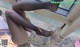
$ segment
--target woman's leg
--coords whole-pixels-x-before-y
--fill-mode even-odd
[[[22,28],[11,20],[7,14],[9,13],[6,13],[6,17],[9,28],[10,31],[12,36],[12,40],[15,44],[20,45],[21,45],[28,42],[29,37],[28,36],[28,35],[25,30],[22,29],[24,28]]]
[[[39,35],[46,36],[47,37],[51,35],[52,35],[53,32],[51,31],[47,31],[38,27],[37,27],[32,24],[27,22],[27,21],[14,11],[12,10],[8,10],[5,12],[9,14],[5,14],[10,16],[8,17],[12,19],[10,20],[12,20],[17,24],[22,26],[23,27],[33,30]]]
[[[27,43],[29,38],[28,35],[24,29],[23,31],[23,28],[18,25],[11,20],[7,14],[6,17],[9,28],[10,31],[12,36],[12,40],[15,44],[20,45]]]
[[[52,11],[54,12],[55,11],[58,9],[59,4],[52,4],[49,2],[41,2],[34,0],[23,0],[16,2],[12,5],[13,7],[12,6],[13,10],[14,10],[18,13],[21,15],[19,16],[21,16],[27,20],[28,22],[29,20],[24,17],[26,17],[24,11],[30,11],[40,9],[44,9],[48,8]],[[57,1],[61,1],[59,0],[54,0]],[[64,0],[62,0],[62,1],[63,1]]]
[[[58,8],[59,4],[50,4],[50,2],[39,2],[35,0],[21,0],[17,2],[12,5],[14,10],[18,13],[21,15],[19,16],[23,16],[22,17],[27,20],[28,21],[27,22],[31,23],[29,19],[29,18],[26,19],[27,18],[25,17],[29,17],[27,16],[25,16],[25,12],[23,11],[27,10],[25,11],[30,11],[40,9],[45,9],[49,7],[52,11],[56,11]],[[58,0],[57,0],[55,1],[60,1]]]
[[[59,5],[60,4],[50,4],[50,2],[40,2],[33,0],[22,0],[13,4],[13,9],[22,17],[27,21],[25,22],[27,22],[32,26],[30,21],[29,18],[26,18],[24,10],[29,11],[39,9],[43,9],[50,8],[52,11],[56,11]],[[44,32],[45,34],[44,35],[50,34],[53,32],[45,32],[47,30],[44,30],[40,28],[38,30],[38,27],[37,27],[33,25],[33,26],[35,29],[37,34],[40,35],[41,34],[40,30],[43,31],[44,31]],[[48,35],[48,36],[49,36],[50,35]]]
[[[13,10],[14,10],[22,17],[30,24],[31,24],[31,23],[29,19],[27,18],[26,18],[24,10],[25,12],[25,10],[28,11],[40,9],[44,9],[48,8],[53,11],[56,11],[59,5],[60,4],[52,4],[49,2],[40,2],[33,0],[22,0],[13,4]],[[37,34],[41,34],[39,30],[36,26],[33,25],[33,27],[35,27],[36,31]],[[46,32],[45,32],[46,31],[40,28],[40,30],[44,31],[44,32],[46,36],[46,34],[50,34],[52,33]],[[55,1],[59,1],[61,0],[57,0]],[[31,25],[31,26],[32,26],[32,25]]]
[[[50,4],[50,2],[39,2],[35,0],[22,0],[18,2],[16,2],[12,5],[13,7],[12,6],[13,10],[15,10],[19,15],[20,13],[20,17],[21,16],[25,19],[27,20],[26,21],[31,23],[29,19],[28,18],[26,19],[25,13],[24,11],[30,11],[40,9],[44,9],[49,8],[53,11],[56,11],[58,8],[59,4]],[[59,0],[57,0],[57,1],[58,1]]]
[[[15,11],[20,10],[33,11],[31,10],[44,9],[49,8],[50,10],[54,12],[55,11],[58,9],[59,4],[52,4],[49,2],[41,2],[34,0],[22,0],[18,2],[16,2],[13,4],[13,8]],[[57,1],[59,0],[55,0]]]

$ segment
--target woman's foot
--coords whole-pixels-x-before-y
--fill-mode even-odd
[[[62,0],[55,0],[55,2],[60,2],[58,3],[54,3],[53,0],[52,0],[52,4],[51,1],[49,5],[48,3],[48,7],[51,11],[55,12],[58,8],[60,4],[61,1],[64,1]]]
[[[51,4],[47,7],[53,12],[57,11],[59,5],[55,4]]]
[[[43,29],[39,28],[39,30],[40,31],[36,32],[36,34],[47,37],[52,35],[54,32],[52,31],[47,31]]]

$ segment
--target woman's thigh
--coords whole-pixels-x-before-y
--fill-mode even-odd
[[[29,37],[28,36],[28,35],[24,29],[20,26],[16,24],[7,16],[6,17],[9,28],[10,31],[12,36],[12,41],[17,44],[20,45],[28,42]]]
[[[23,10],[30,11],[40,9],[44,9],[48,6],[47,5],[46,6],[47,2],[41,2],[34,0],[24,0],[17,2],[12,5],[13,7],[13,9],[19,10]]]

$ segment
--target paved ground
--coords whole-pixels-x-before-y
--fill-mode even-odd
[[[64,39],[62,40],[58,38],[57,39],[57,34],[53,35],[54,36],[49,37],[45,38],[47,37],[38,36],[33,32],[31,36],[31,41],[30,42],[36,47],[74,47],[74,44],[76,40],[80,38],[80,30],[79,29],[77,30],[68,36]],[[34,19],[36,25],[37,24],[39,25],[37,26],[40,26],[44,28],[48,28],[49,27],[46,23],[45,25],[40,23],[44,23],[45,22],[37,23],[37,22],[37,20],[33,18],[31,19]],[[56,31],[59,32],[59,31],[60,30]],[[39,21],[38,20],[38,22],[39,22]],[[52,28],[52,27],[51,26],[51,28]],[[55,27],[54,26],[54,28],[55,28]]]

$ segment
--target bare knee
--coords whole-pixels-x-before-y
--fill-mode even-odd
[[[10,14],[8,10],[5,11],[6,18],[9,18],[9,14]]]
[[[16,8],[17,5],[16,4],[12,4],[12,6],[13,10],[17,10],[17,6]]]
[[[13,17],[13,13],[14,11],[10,9],[9,9],[5,11],[6,18],[13,19],[10,17]]]
[[[20,9],[20,4],[15,2],[15,3],[12,4],[13,11],[14,9],[15,11]]]
[[[8,14],[6,15],[11,14],[12,14],[12,10],[11,9],[7,9],[5,12],[5,14]]]

